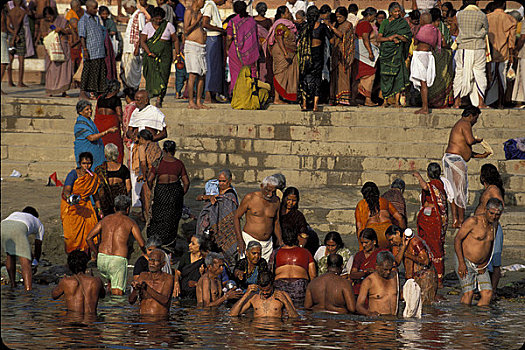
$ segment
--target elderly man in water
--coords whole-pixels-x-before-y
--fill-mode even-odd
[[[398,292],[399,288],[398,283],[397,272],[394,266],[394,257],[390,251],[383,251],[377,254],[376,263],[376,271],[369,275],[362,283],[357,301],[356,309],[358,313],[368,316],[389,315],[397,315],[398,305]],[[368,298],[368,307],[365,305]]]
[[[282,245],[281,230],[279,220],[279,215],[280,201],[276,194],[276,190],[279,185],[278,179],[274,176],[268,176],[262,182],[258,191],[247,194],[243,199],[235,214],[234,221],[234,226],[238,244],[238,252],[243,258],[246,246],[249,242],[254,240],[259,242],[262,247],[262,257],[268,262],[273,250],[272,234],[276,235],[279,245]],[[246,213],[246,224],[241,232],[240,220]]]
[[[342,272],[343,264],[343,258],[338,254],[330,254],[327,259],[327,272],[311,281],[307,288],[304,307],[316,311],[326,311],[344,314],[355,312],[355,299],[351,283],[346,279],[340,276]]]
[[[134,304],[140,296],[140,313],[143,315],[168,315],[171,302],[171,297],[173,292],[174,280],[172,275],[160,271],[165,263],[165,255],[161,250],[156,249],[150,253],[148,262],[149,272],[142,272],[136,280],[132,282],[133,291],[128,298],[130,304]]]
[[[289,295],[285,292],[274,289],[273,282],[273,276],[271,272],[264,270],[259,273],[258,278],[258,285],[249,285],[246,292],[243,296],[232,308],[230,312],[230,316],[238,316],[244,313],[253,306],[254,312],[254,318],[268,317],[281,318],[283,315],[283,310],[285,308],[290,318],[295,318],[299,316],[295,308]]]
[[[206,270],[197,283],[196,290],[197,300],[198,306],[211,307],[219,306],[227,300],[240,298],[242,295],[242,291],[234,289],[232,289],[223,294],[221,281],[219,276],[221,275],[224,269],[224,262],[222,257],[219,253],[209,252],[205,258]]]
[[[64,295],[68,312],[88,314],[96,314],[99,298],[104,298],[105,294],[105,290],[102,282],[100,278],[85,274],[85,272],[89,258],[85,252],[79,250],[75,250],[68,255],[67,262],[69,268],[73,274],[62,278],[52,292],[52,298],[57,299]]]

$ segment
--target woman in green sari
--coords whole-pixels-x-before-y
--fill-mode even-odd
[[[162,8],[158,7],[152,11],[151,21],[146,24],[143,29],[140,36],[140,47],[144,50],[143,69],[143,74],[146,81],[146,89],[151,97],[156,97],[156,107],[162,107],[162,102],[167,90],[167,86],[174,56],[177,57],[180,55],[179,43],[175,27],[164,19],[166,13]]]
[[[381,68],[380,85],[385,107],[391,104],[400,108],[400,93],[410,84],[408,69],[405,62],[408,56],[412,35],[410,27],[405,19],[401,17],[401,6],[396,2],[392,2],[389,7],[389,18],[383,21],[380,27],[377,41],[381,44],[379,57]],[[389,98],[394,98],[394,103],[389,102]]]

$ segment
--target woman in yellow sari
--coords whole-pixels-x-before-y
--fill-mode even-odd
[[[93,197],[97,210],[102,218],[101,206],[97,193],[100,182],[99,177],[90,170],[93,162],[93,155],[88,152],[84,152],[79,155],[80,167],[72,170],[68,175],[65,181],[62,193],[61,208],[61,215],[66,253],[68,254],[75,250],[89,251],[86,239],[88,234],[98,221],[96,213],[91,201],[91,197]]]
[[[268,104],[269,93],[271,86],[267,83],[263,82],[258,79],[251,76],[251,70],[249,66],[243,66],[238,76],[233,92],[231,104],[234,109],[254,110],[265,109]]]

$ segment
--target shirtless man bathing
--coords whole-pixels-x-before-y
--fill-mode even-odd
[[[235,289],[232,289],[225,293],[222,290],[222,286],[219,275],[222,274],[224,267],[224,261],[221,255],[217,253],[211,252],[206,255],[205,261],[206,267],[205,272],[199,280],[196,287],[197,302],[198,306],[211,307],[219,306],[227,300],[234,299],[238,299],[242,296],[242,292]]]
[[[262,182],[259,191],[247,194],[243,199],[234,216],[234,227],[237,238],[237,248],[241,258],[244,257],[245,248],[248,243],[253,240],[258,241],[262,247],[262,257],[268,262],[273,250],[272,234],[275,233],[279,245],[283,245],[282,241],[281,230],[279,222],[279,216],[280,200],[275,194],[276,188],[279,184],[278,179],[273,176],[268,176]],[[246,213],[246,224],[241,232],[240,219]]]
[[[128,240],[131,234],[136,239],[141,249],[145,253],[145,244],[138,226],[134,220],[128,217],[131,204],[131,199],[125,195],[120,195],[115,198],[114,206],[116,213],[104,217],[91,231],[87,236],[86,240],[97,261],[97,266],[103,277],[109,279],[108,290],[114,295],[123,295],[127,286],[128,244]],[[94,242],[95,237],[99,237],[98,242],[98,249]]]
[[[203,28],[203,15],[200,11],[204,5],[204,0],[193,0],[190,7],[187,7],[184,16],[184,36],[185,34],[184,50],[186,69],[189,74],[188,87],[188,93],[189,101],[188,108],[193,109],[208,109],[209,107],[204,105],[201,101],[204,85],[204,79],[207,72],[206,53],[206,33]],[[197,94],[195,97],[195,82],[197,79]]]
[[[453,221],[452,228],[459,228],[463,222],[468,199],[468,185],[467,162],[472,158],[485,158],[489,156],[489,152],[479,154],[472,151],[472,145],[483,142],[483,139],[475,138],[473,134],[472,128],[476,123],[482,111],[478,107],[470,106],[464,109],[461,119],[453,126],[450,135],[447,148],[442,160],[445,178],[450,182],[454,191],[454,200],[451,205]]]
[[[253,284],[248,286],[247,290],[243,297],[233,306],[230,312],[230,316],[239,316],[244,313],[253,306],[254,312],[254,318],[268,317],[281,318],[283,315],[283,310],[285,308],[290,318],[295,318],[299,316],[293,305],[291,298],[286,292],[275,290],[273,286],[273,277],[271,272],[265,270],[259,273],[258,278],[257,285]]]
[[[456,254],[456,272],[460,280],[462,291],[461,303],[470,305],[472,301],[475,288],[478,287],[481,297],[477,305],[480,306],[485,306],[489,304],[492,298],[493,292],[490,277],[487,268],[492,258],[493,250],[493,245],[497,223],[503,210],[503,204],[501,200],[496,198],[492,198],[487,201],[484,213],[470,217],[464,223],[456,235],[454,242],[454,247]]]
[[[174,280],[172,275],[162,272],[161,270],[165,263],[165,255],[161,250],[156,249],[150,253],[148,262],[149,272],[142,272],[136,280],[132,282],[133,291],[128,298],[129,304],[134,304],[140,296],[140,314],[145,315],[168,315],[171,303],[171,297],[173,292]]]
[[[394,256],[389,251],[384,251],[377,254],[376,263],[376,271],[368,276],[362,283],[357,301],[356,309],[358,313],[368,316],[389,315],[397,315],[399,294],[398,291],[398,283],[397,272],[394,266]],[[365,304],[368,297],[368,308]]]
[[[64,295],[68,312],[82,313],[87,314],[96,314],[99,298],[104,298],[105,294],[102,281],[97,277],[85,274],[85,272],[89,258],[87,254],[83,251],[75,250],[68,255],[67,264],[73,275],[62,278],[56,287],[52,290],[52,299],[57,299]]]
[[[328,311],[342,314],[355,312],[355,299],[351,283],[346,279],[340,276],[342,272],[343,264],[343,258],[338,254],[330,254],[327,259],[327,273],[313,279],[307,287],[304,306],[307,309],[312,309],[315,311]]]

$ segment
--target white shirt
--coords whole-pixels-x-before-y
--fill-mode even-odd
[[[304,11],[306,14],[307,8],[307,2],[302,0],[297,0],[295,4],[293,5],[288,2],[287,1],[286,5],[290,11],[293,16],[294,19],[296,19],[296,13],[300,10]]]
[[[210,18],[210,24],[217,27],[222,28],[222,22],[219,11],[217,7],[217,6],[213,0],[206,0],[205,4],[201,11],[203,15]],[[207,31],[207,36],[218,36],[222,33],[218,31],[205,29],[206,33]]]
[[[138,108],[134,110],[130,118],[129,127],[136,127],[140,131],[146,128],[146,127],[161,131],[166,127],[165,120],[165,115],[156,107],[151,105],[147,105],[144,109],[140,110]]]
[[[358,16],[352,13],[349,13],[348,16],[347,20],[351,23],[354,29],[354,32],[359,20]]]
[[[37,239],[41,241],[43,240],[44,232],[44,227],[40,220],[31,214],[23,212],[14,212],[2,221],[15,221],[22,222],[28,227],[27,236],[35,234]]]
[[[146,22],[146,18],[144,14],[140,10],[136,10],[130,18],[124,35],[123,52],[126,53],[128,52],[133,53],[135,48],[135,42],[131,43],[130,38],[132,27],[136,17],[138,16],[138,34],[139,32],[138,38],[140,38],[140,34],[144,27]]]
[[[437,0],[416,0],[416,2],[418,10],[423,11],[427,11],[435,7],[437,3]]]

